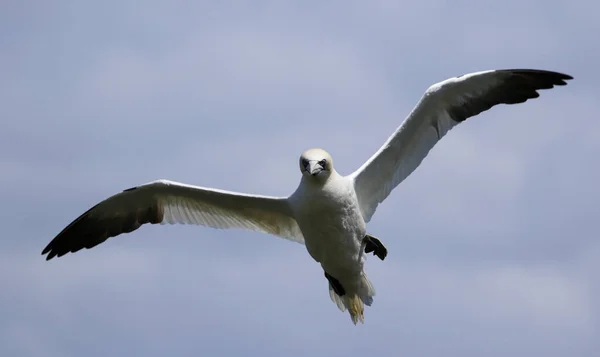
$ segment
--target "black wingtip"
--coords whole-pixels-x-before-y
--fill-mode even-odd
[[[108,239],[126,233],[133,232],[145,224],[158,224],[162,222],[164,215],[163,205],[156,201],[151,203],[142,205],[118,215],[112,214],[106,214],[103,209],[98,209],[97,214],[90,214],[102,204],[102,202],[97,204],[88,210],[73,221],[65,228],[53,239],[48,244],[42,251],[42,255],[47,254],[46,260],[62,256],[69,253],[75,253],[83,249],[90,249],[102,243]],[[127,190],[130,191],[139,188],[135,187]]]
[[[41,254],[42,256],[47,254],[48,254],[46,257],[46,261],[47,260],[51,259],[50,255],[52,255],[47,253],[49,253],[51,250],[51,245],[49,244],[42,250]]]
[[[565,81],[574,79],[574,77],[570,75],[565,73],[547,70],[533,69],[507,69],[498,71],[502,72],[507,72],[519,75],[534,75],[551,81],[553,85],[558,85],[562,86],[567,84]]]
[[[57,255],[55,251],[53,251],[53,246],[51,241],[43,250],[42,249],[41,256],[46,255],[45,260],[48,261],[55,257]]]
[[[572,80],[573,78],[572,76],[564,73],[551,71],[542,70],[538,70],[535,72],[540,72],[545,73],[554,77],[558,79],[565,80]]]

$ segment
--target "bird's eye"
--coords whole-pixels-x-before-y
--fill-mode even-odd
[[[326,163],[326,160],[324,159],[320,161],[319,160],[319,165],[322,165],[320,166],[325,167]]]

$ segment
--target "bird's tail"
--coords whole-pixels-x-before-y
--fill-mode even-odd
[[[344,286],[346,292],[342,297],[336,294],[331,284],[329,286],[329,292],[331,300],[335,303],[342,312],[348,310],[349,313],[352,320],[355,325],[359,322],[364,323],[364,305],[371,306],[375,293],[375,289],[363,270],[359,279],[353,284],[347,284],[348,286]]]

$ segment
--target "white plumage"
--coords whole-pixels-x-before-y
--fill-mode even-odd
[[[91,248],[112,237],[135,230],[144,224],[194,224],[223,229],[237,228],[263,232],[305,244],[308,252],[314,260],[320,263],[328,280],[330,297],[342,311],[348,310],[353,322],[364,321],[364,304],[371,306],[375,290],[364,272],[365,253],[372,252],[383,260],[388,252],[379,240],[367,234],[366,224],[370,221],[379,203],[386,199],[394,188],[414,171],[435,145],[454,126],[498,104],[516,104],[539,96],[537,90],[551,88],[556,85],[565,85],[570,76],[555,72],[525,69],[521,70],[493,70],[473,73],[445,80],[430,87],[406,119],[375,154],[357,170],[348,176],[339,175],[334,168],[331,156],[322,149],[309,149],[300,156],[301,181],[295,192],[288,197],[274,197],[245,194],[196,186],[165,180],[158,180],[129,189],[108,198],[84,213],[58,234],[43,250],[47,260],[86,248]]]

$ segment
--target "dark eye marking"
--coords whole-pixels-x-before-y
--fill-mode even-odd
[[[322,165],[320,166],[325,167],[326,163],[326,160],[324,159],[320,161],[319,160],[319,165]]]

